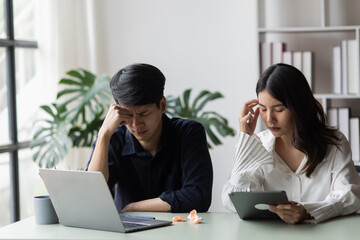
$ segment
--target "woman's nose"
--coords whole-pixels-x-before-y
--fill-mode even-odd
[[[270,124],[271,123],[274,121],[274,117],[272,111],[268,111],[267,116],[267,120]]]

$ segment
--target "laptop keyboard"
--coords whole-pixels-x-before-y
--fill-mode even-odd
[[[138,229],[143,228],[147,225],[141,224],[139,224],[131,222],[126,222],[124,221],[122,222],[125,229]]]

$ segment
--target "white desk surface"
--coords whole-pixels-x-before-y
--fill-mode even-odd
[[[44,225],[37,225],[32,217],[23,220],[4,227],[0,228],[0,239],[130,239],[153,239],[186,240],[190,239],[223,240],[241,239],[248,240],[266,239],[287,240],[308,240],[313,239],[320,240],[324,239],[329,240],[350,240],[360,239],[360,214],[337,218],[316,225],[308,224],[289,225],[280,221],[244,221],[240,219],[236,213],[199,213],[203,221],[199,224],[193,224],[189,222],[175,223],[171,226],[164,227],[131,233],[121,233],[101,231],[69,227],[66,227],[60,224]],[[183,214],[163,213],[139,213],[143,215],[155,216],[158,219],[171,220],[173,216],[180,215],[187,217],[187,213]]]

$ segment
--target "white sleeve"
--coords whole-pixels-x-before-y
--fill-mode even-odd
[[[228,180],[223,188],[222,194],[222,198],[225,208],[231,211],[235,211],[235,209],[229,198],[228,194],[232,192],[243,191],[258,190],[262,190],[263,174],[259,167],[266,163],[272,163],[272,157],[270,153],[264,147],[259,139],[255,134],[251,136],[240,131],[239,140],[236,146],[235,160],[232,171]]]
[[[301,203],[313,218],[313,219],[305,221],[312,223],[318,223],[337,216],[353,213],[360,209],[360,177],[355,168],[351,156],[351,152],[349,143],[342,135],[342,139],[340,149],[337,149],[333,159],[333,165],[331,171],[332,179],[331,190],[324,201],[313,203]]]

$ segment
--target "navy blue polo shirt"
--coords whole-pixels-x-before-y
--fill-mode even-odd
[[[159,145],[155,155],[153,156],[144,150],[138,141],[125,126],[120,126],[111,137],[108,156],[109,172],[109,177],[108,184],[114,198],[118,211],[121,211],[128,203],[159,197],[171,206],[171,212],[188,212],[195,209],[200,212],[207,211],[211,203],[213,175],[212,165],[208,149],[204,127],[196,121],[178,118],[169,118],[163,113],[162,122],[163,126]],[[92,144],[94,149],[96,141]]]

